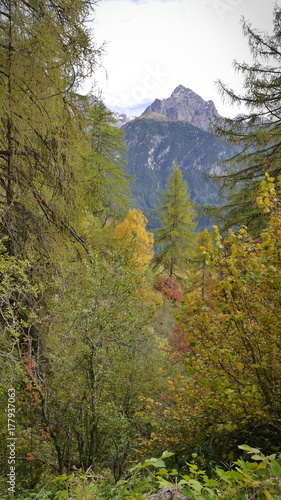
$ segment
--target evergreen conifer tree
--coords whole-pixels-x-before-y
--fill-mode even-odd
[[[10,255],[28,255],[27,248],[34,243],[38,250],[46,247],[46,235],[50,226],[56,226],[61,231],[66,228],[74,238],[79,239],[72,225],[71,214],[77,212],[77,182],[81,177],[81,151],[85,150],[83,114],[75,94],[86,75],[90,75],[97,64],[99,51],[93,46],[90,35],[84,24],[94,2],[75,0],[49,2],[45,0],[38,2],[19,2],[15,0],[2,0],[0,16],[0,58],[1,62],[0,87],[0,232],[5,235],[7,249]]]
[[[219,82],[219,88],[224,98],[235,104],[244,104],[249,112],[234,119],[220,120],[216,123],[217,133],[224,139],[239,148],[236,155],[228,160],[230,168],[226,174],[219,177],[220,181],[230,194],[229,201],[222,211],[226,228],[235,225],[247,225],[249,230],[257,234],[262,226],[262,216],[255,202],[260,183],[267,171],[273,177],[278,177],[281,172],[281,143],[280,139],[281,129],[281,72],[280,68],[281,46],[281,8],[275,5],[273,25],[274,30],[272,35],[253,30],[250,24],[244,20],[243,29],[253,56],[253,65],[234,62],[235,69],[243,75],[245,91],[244,95],[238,95],[231,89]]]
[[[182,269],[191,257],[194,249],[196,224],[194,221],[195,215],[193,206],[193,202],[189,200],[188,186],[184,180],[179,166],[175,164],[172,172],[167,180],[167,189],[163,195],[163,203],[159,210],[160,216],[161,228],[156,231],[156,236],[155,243],[160,249],[158,253],[153,260],[154,267],[158,267],[161,263],[167,269],[170,277],[175,274],[175,269]]]
[[[130,177],[125,170],[125,156],[126,148],[124,140],[124,132],[114,125],[115,120],[112,112],[108,111],[106,107],[100,100],[96,99],[87,110],[90,146],[89,150],[88,165],[87,196],[90,200],[89,207],[94,216],[100,219],[103,225],[110,219],[118,218],[126,213],[130,205],[129,199],[130,195],[129,183]]]

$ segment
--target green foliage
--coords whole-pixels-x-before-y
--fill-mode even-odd
[[[34,349],[37,341],[36,329],[43,325],[40,318],[41,308],[40,304],[44,290],[42,285],[34,285],[29,277],[32,266],[30,262],[18,259],[7,254],[4,244],[0,241],[0,337],[1,341],[0,358],[1,390],[0,389],[1,467],[3,477],[0,478],[0,485],[5,487],[7,482],[8,461],[9,453],[7,437],[15,436],[18,438],[16,451],[18,460],[17,465],[17,472],[18,476],[26,477],[29,473],[36,481],[39,476],[33,467],[32,473],[27,452],[30,451],[26,445],[34,416],[32,404],[32,391],[38,391],[40,387],[36,387],[37,377],[40,371],[39,366],[41,359],[41,352]]]
[[[159,210],[160,216],[161,228],[156,231],[156,235],[155,242],[159,249],[158,253],[154,258],[152,262],[155,269],[161,265],[171,278],[176,273],[176,269],[179,273],[191,258],[193,253],[195,240],[195,229],[196,225],[194,221],[195,215],[193,211],[193,204],[189,199],[188,187],[183,178],[180,168],[175,164],[173,170],[168,178],[166,191],[163,195],[163,203]]]
[[[138,491],[138,480],[145,487],[156,490],[163,487],[173,488],[178,489],[189,498],[194,498],[198,500],[211,500],[217,498],[227,499],[233,497],[243,499],[252,498],[257,496],[266,500],[277,499],[281,497],[281,456],[275,454],[267,456],[261,453],[259,449],[252,448],[246,445],[242,445],[238,447],[251,455],[251,461],[241,459],[237,460],[229,470],[225,470],[217,466],[213,472],[213,477],[207,477],[205,470],[200,469],[194,462],[190,463],[186,462],[187,473],[182,473],[174,468],[170,469],[166,467],[165,460],[172,456],[174,453],[164,452],[160,459],[152,458],[147,460],[131,469],[132,477],[127,482],[127,488],[132,491],[120,498],[135,498],[133,492]],[[121,484],[119,488],[124,486],[124,482]],[[145,486],[145,480],[149,483]]]
[[[176,319],[171,301],[164,301],[152,287],[152,271],[146,266],[152,254],[153,237],[144,230],[146,220],[139,211],[131,211],[124,223],[117,225],[127,207],[128,177],[124,171],[122,133],[113,126],[112,114],[96,99],[78,96],[76,92],[85,75],[93,70],[100,52],[94,48],[84,23],[94,2],[75,0],[28,2],[5,0],[1,9],[0,142],[0,319],[1,333],[0,366],[2,383],[0,392],[1,454],[1,487],[7,485],[7,395],[12,387],[16,395],[15,413],[17,426],[17,498],[85,498],[142,500],[153,488],[176,486],[199,500],[250,496],[268,500],[280,498],[280,458],[275,448],[280,436],[280,350],[279,341],[281,213],[277,193],[281,184],[267,174],[257,198],[258,207],[269,217],[269,224],[256,241],[244,227],[223,241],[218,230],[213,233],[213,244],[207,231],[201,237],[201,254],[196,256],[193,207],[180,169],[176,165],[170,177],[161,212],[162,227],[157,236],[159,252],[154,261],[165,277],[158,280],[158,286],[178,307]],[[240,458],[230,470],[215,468],[215,480],[189,459],[196,448],[202,452],[198,459],[207,466],[204,445],[209,442],[213,460],[230,459],[237,442],[260,443],[265,454],[244,445],[242,450],[251,453],[251,462]],[[183,154],[182,134],[188,129],[193,138],[202,139],[201,131],[187,125],[172,126],[177,154]],[[191,273],[188,266],[194,254],[201,267],[197,274]],[[211,161],[214,154],[213,136],[204,133]],[[165,452],[158,458],[146,459],[148,452],[160,454],[168,446],[176,455]],[[149,145],[142,124],[143,152]],[[144,457],[143,463],[132,467],[139,457]],[[174,276],[182,278],[180,288]],[[147,182],[154,178],[151,168]]]
[[[0,361],[0,366],[3,377],[2,379],[3,387],[7,388],[7,384],[18,383],[25,370],[26,366],[21,356],[27,353],[34,327],[40,324],[40,302],[43,291],[43,285],[33,285],[29,277],[31,262],[20,260],[7,254],[4,244],[0,241],[0,314],[1,336]]]
[[[100,500],[110,500],[114,498],[118,500],[143,500],[148,497],[149,493],[160,488],[168,488],[178,490],[184,495],[195,500],[205,500],[238,498],[240,500],[245,500],[256,497],[262,500],[277,500],[281,498],[281,456],[275,454],[266,456],[258,449],[241,444],[240,449],[250,454],[250,460],[242,458],[233,463],[232,467],[227,470],[217,467],[213,471],[212,478],[194,462],[185,464],[186,472],[182,472],[165,465],[173,453],[165,451],[160,458],[151,458],[130,468],[130,479],[119,481],[114,487],[110,482],[109,478],[102,477],[97,481],[90,471],[84,476],[79,474],[64,478],[66,488],[57,492],[54,499],[69,498],[81,499],[91,495]]]
[[[248,428],[251,435],[251,426],[262,433],[263,421],[266,421],[266,427],[271,429],[272,439],[264,433],[263,438],[273,449],[276,436],[274,429],[280,420],[279,387],[277,382],[281,361],[277,338],[279,334],[278,320],[280,265],[279,256],[280,212],[271,177],[262,183],[260,200],[271,214],[268,228],[261,233],[260,240],[253,239],[243,227],[236,234],[231,231],[228,238],[223,243],[217,230],[215,234],[217,249],[213,252],[210,263],[214,266],[217,276],[215,285],[203,299],[195,294],[189,296],[184,307],[186,330],[188,336],[194,340],[194,353],[187,361],[187,370],[205,387],[204,404],[205,408],[213,422],[214,430],[238,433]]]
[[[230,167],[229,172],[218,177],[230,193],[229,201],[222,213],[226,228],[236,225],[246,225],[251,233],[258,234],[263,227],[266,216],[259,211],[255,203],[260,181],[267,171],[272,177],[277,177],[280,173],[280,160],[281,156],[280,137],[281,126],[279,102],[280,98],[280,34],[281,12],[280,7],[276,5],[273,14],[273,34],[269,35],[252,29],[251,25],[243,20],[243,33],[248,39],[248,43],[253,56],[253,65],[235,62],[235,69],[244,75],[244,95],[240,96],[219,81],[219,87],[223,97],[234,103],[244,103],[249,112],[236,118],[217,122],[217,132],[221,138],[238,147],[240,152],[228,160]]]
[[[125,393],[129,382],[115,399],[108,401],[110,374],[119,370],[125,380],[133,345],[138,345],[137,337],[145,326],[147,315],[134,317],[137,291],[141,292],[145,278],[136,277],[128,258],[117,252],[106,258],[99,253],[100,247],[114,248],[113,221],[126,206],[128,180],[121,157],[124,150],[120,132],[112,125],[112,116],[98,100],[78,96],[76,92],[83,80],[97,65],[100,52],[92,43],[92,37],[85,24],[96,1],[21,2],[4,0],[0,16],[0,54],[2,70],[0,76],[0,201],[0,274],[1,337],[0,364],[2,379],[0,416],[4,438],[7,427],[5,414],[7,390],[10,384],[17,389],[17,488],[33,488],[46,466],[62,472],[71,466],[70,460],[79,464],[95,454],[95,449],[103,446],[108,450],[110,466],[114,462],[122,468],[127,456],[127,442],[133,431],[133,420],[126,416]],[[104,411],[94,407],[95,394],[91,395],[92,365],[97,361],[93,374],[104,373],[102,398]],[[87,306],[89,310],[89,327],[96,334],[99,356],[91,348],[93,338],[87,337]],[[70,278],[76,288],[67,310],[65,301],[70,297],[58,286],[68,286]],[[2,440],[3,461],[1,465],[5,482],[7,467],[7,441]],[[109,350],[115,362],[112,372],[102,371],[103,365],[110,366]],[[95,442],[96,418],[99,420],[101,443]],[[126,353],[117,347],[119,340],[129,344]],[[71,395],[72,383],[70,370],[78,374]],[[53,297],[62,298],[60,309],[54,302]],[[90,256],[91,243],[99,256]],[[128,334],[122,337],[121,324]],[[89,285],[89,293],[85,294],[85,286]],[[105,343],[111,334],[112,342]],[[81,443],[86,434],[86,445]],[[72,304],[75,308],[67,315]],[[86,254],[89,262],[83,262]],[[95,263],[87,267],[91,260]]]
[[[151,437],[144,442],[144,447],[151,452],[155,450],[160,451],[166,446],[175,451],[180,460],[199,450],[208,462],[234,459],[240,441],[253,445],[257,439],[264,452],[273,453],[277,451],[280,438],[280,422],[281,416],[279,379],[281,360],[279,341],[280,279],[280,251],[281,219],[280,204],[276,195],[272,178],[268,176],[262,183],[258,202],[269,215],[269,223],[258,239],[253,238],[244,227],[235,233],[231,230],[224,242],[217,227],[213,234],[213,245],[208,244],[209,248],[201,248],[205,258],[205,265],[209,275],[205,275],[204,294],[200,282],[186,293],[177,316],[179,330],[182,336],[185,331],[186,348],[184,364],[186,369],[185,374],[179,367],[178,374],[169,378],[163,397],[158,402],[161,406],[153,405],[153,412],[146,412],[152,427]]]
[[[137,266],[131,251],[118,248],[104,255],[103,252],[91,255],[91,262],[78,262],[70,268],[68,273],[64,273],[58,284],[57,292],[54,298],[53,319],[49,326],[49,336],[46,342],[49,353],[49,364],[52,374],[49,378],[50,387],[48,391],[49,410],[46,416],[45,426],[49,426],[60,465],[60,471],[69,470],[72,464],[85,470],[92,465],[97,469],[106,466],[111,468],[118,479],[133,452],[133,446],[137,438],[137,429],[141,429],[142,424],[138,412],[141,406],[138,397],[149,392],[157,383],[156,371],[158,364],[154,362],[157,350],[157,342],[149,325],[152,313],[151,306],[145,304],[147,288],[144,271]],[[63,357],[59,354],[63,340]]]
[[[34,251],[47,254],[49,227],[55,225],[59,231],[65,230],[68,235],[78,238],[70,222],[77,207],[77,191],[76,187],[81,171],[81,153],[85,146],[82,127],[85,131],[85,121],[79,107],[74,93],[84,76],[92,71],[99,53],[92,45],[89,34],[83,24],[91,10],[90,3],[77,1],[55,2],[51,4],[45,1],[24,4],[11,0],[6,0],[1,11],[1,47],[0,51],[1,63],[0,87],[2,99],[0,109],[0,126],[1,228],[1,232],[8,236],[7,247],[10,253],[32,257]]]
[[[88,209],[105,224],[108,219],[116,218],[125,212],[129,206],[129,198],[130,192],[128,186],[130,177],[125,173],[125,163],[122,158],[125,153],[125,144],[123,141],[123,132],[118,129],[114,124],[113,114],[107,110],[103,103],[97,100],[90,99],[87,111],[87,120],[90,131],[89,138],[90,146],[87,160],[88,168],[88,177],[86,187],[86,193],[89,204]]]

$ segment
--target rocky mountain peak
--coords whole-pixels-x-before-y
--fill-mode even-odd
[[[206,101],[201,97],[190,89],[183,86],[184,85],[179,85],[174,90],[169,98],[161,100],[157,99],[143,112],[142,116],[151,113],[158,113],[165,116],[171,120],[176,120],[188,122],[197,127],[208,132],[211,119],[215,116],[219,116],[214,104],[212,100]]]
[[[174,90],[171,95],[171,97],[177,95],[182,94],[180,93],[189,94],[193,94],[198,95],[190,89],[183,86],[184,85],[178,85]]]
[[[120,128],[133,119],[127,115],[123,113],[121,114],[117,112],[114,112],[113,115],[116,121],[115,124],[118,128]]]

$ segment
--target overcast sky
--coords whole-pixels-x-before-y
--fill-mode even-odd
[[[206,100],[213,100],[221,115],[234,117],[240,110],[224,103],[217,90],[215,82],[219,79],[228,84],[236,91],[241,91],[243,79],[234,70],[232,64],[234,59],[248,62],[252,61],[247,42],[242,33],[241,20],[242,15],[257,29],[272,33],[272,13],[275,2],[271,0],[101,0],[96,7],[95,19],[93,23],[96,45],[107,42],[103,63],[105,70],[99,69],[94,76],[98,87],[101,91],[104,102],[113,111],[123,112],[136,117],[156,98],[168,98],[179,83],[191,89]],[[85,86],[85,90],[89,90],[89,86]]]

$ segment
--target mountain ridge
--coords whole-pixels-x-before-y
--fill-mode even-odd
[[[151,113],[157,113],[167,117],[168,119],[188,122],[197,127],[209,132],[210,128],[210,124],[213,118],[220,116],[212,100],[206,101],[192,90],[182,85],[180,85],[175,88],[170,97],[163,99],[155,99],[153,103],[147,107],[141,116],[147,115]]]
[[[159,225],[156,208],[162,203],[161,192],[165,191],[167,178],[172,170],[174,163],[178,164],[189,187],[190,197],[197,206],[221,204],[219,190],[210,176],[223,172],[220,161],[232,155],[234,150],[215,135],[210,129],[210,122],[219,115],[212,101],[206,101],[193,91],[180,85],[174,90],[169,98],[161,100],[157,99],[139,116],[128,121],[120,128],[124,131],[127,148],[126,162],[128,174],[132,176],[131,188],[134,207],[141,210],[148,219],[148,229],[154,231]],[[199,231],[210,226],[210,222],[204,215],[199,217]]]

